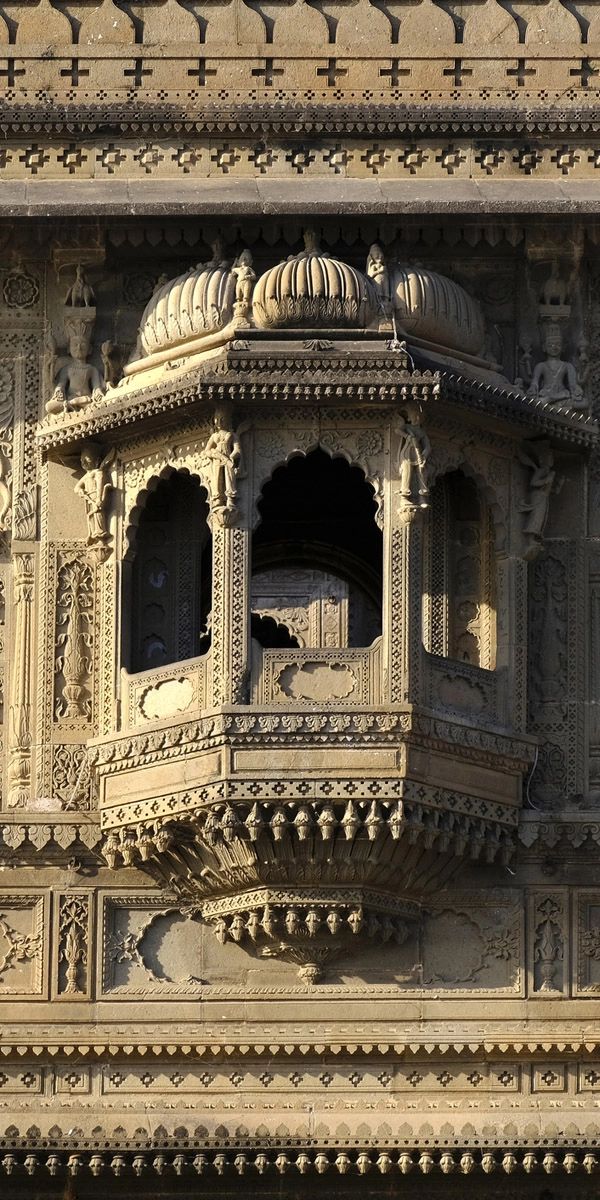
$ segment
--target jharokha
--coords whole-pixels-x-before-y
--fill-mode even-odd
[[[578,0],[1,0],[0,26],[0,1181],[6,1200],[257,1196],[257,1200],[379,1200],[595,1200],[600,1160],[600,4]]]

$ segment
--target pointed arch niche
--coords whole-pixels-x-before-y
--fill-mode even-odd
[[[425,648],[434,655],[490,670],[496,668],[497,634],[497,589],[494,527],[490,508],[474,480],[459,470],[453,470],[438,478],[431,490],[423,619]]]
[[[125,641],[129,671],[136,673],[187,660],[199,655],[209,647],[207,628],[212,604],[212,541],[207,519],[209,513],[206,494],[198,479],[187,471],[173,471],[168,477],[158,479],[154,490],[149,490],[137,525],[134,554],[124,575],[124,589]]]
[[[377,507],[372,486],[368,484],[362,470],[340,457],[333,458],[319,448],[303,456],[294,456],[287,464],[276,469],[264,488],[258,505],[260,520],[252,539],[251,635],[263,647],[325,648],[368,647],[382,634],[382,533],[375,520]]]

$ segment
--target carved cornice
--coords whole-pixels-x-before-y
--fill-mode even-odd
[[[107,400],[84,411],[69,415],[58,424],[43,424],[38,433],[39,449],[47,450],[114,429],[116,437],[120,430],[144,419],[163,415],[186,406],[227,402],[237,405],[276,404],[321,406],[336,403],[378,407],[397,404],[412,398],[422,402],[439,390],[439,375],[406,371],[402,356],[370,355],[366,347],[362,353],[342,353],[335,362],[328,356],[306,356],[287,349],[280,354],[265,352],[247,359],[229,351],[215,367],[215,361],[195,364],[191,370],[170,380],[137,389],[116,389]],[[174,353],[174,363],[185,361],[184,346]]]
[[[91,818],[84,822],[71,820],[58,823],[53,816],[46,822],[22,819],[13,822],[0,824],[0,862],[10,866],[31,862],[39,865],[41,859],[56,865],[60,858],[68,853],[70,858],[74,848],[78,846],[80,851],[93,851],[101,842],[102,836],[98,819]]]
[[[488,731],[412,709],[405,711],[345,710],[316,713],[300,712],[259,712],[241,709],[207,716],[194,721],[172,721],[167,728],[148,727],[89,741],[90,763],[104,774],[113,774],[136,765],[158,763],[230,741],[232,746],[255,745],[267,746],[284,745],[307,748],[312,743],[320,745],[325,734],[328,743],[344,745],[351,734],[356,747],[389,744],[399,745],[407,734],[426,746],[439,748],[449,742],[455,754],[466,761],[493,763],[510,769],[533,762],[536,741],[528,737],[518,738],[498,732]]]
[[[534,106],[469,107],[458,104],[436,105],[346,105],[342,104],[296,105],[280,102],[227,104],[207,103],[192,110],[178,105],[131,102],[109,105],[73,105],[50,108],[47,103],[38,105],[4,105],[2,113],[2,129],[5,134],[35,133],[85,135],[97,132],[130,134],[151,133],[221,134],[225,128],[228,133],[253,136],[271,134],[289,137],[332,133],[386,136],[402,134],[467,134],[504,135],[508,132],[528,136],[558,132],[562,134],[600,133],[598,109],[593,106],[538,107]]]
[[[173,1171],[191,1182],[200,1175],[207,1175],[206,1185],[224,1175],[233,1183],[247,1172],[254,1185],[260,1176],[279,1177],[290,1171],[289,1180],[308,1174],[321,1176],[329,1169],[341,1175],[362,1176],[372,1169],[397,1178],[413,1170],[440,1180],[454,1172],[462,1174],[504,1172],[506,1187],[513,1172],[531,1174],[535,1169],[549,1176],[562,1169],[568,1176],[578,1169],[591,1175],[598,1167],[600,1154],[585,1148],[587,1142],[557,1136],[553,1125],[546,1131],[543,1126],[539,1138],[515,1145],[515,1150],[505,1148],[494,1151],[498,1139],[486,1138],[485,1150],[478,1149],[479,1138],[451,1150],[434,1148],[438,1140],[424,1135],[401,1151],[395,1150],[391,1139],[376,1137],[367,1140],[336,1138],[337,1148],[333,1151],[327,1141],[319,1145],[318,1139],[285,1138],[286,1149],[272,1150],[272,1139],[235,1137],[236,1148],[224,1150],[219,1138],[203,1141],[191,1139],[185,1143],[193,1149],[183,1152],[176,1138],[142,1141],[134,1148],[115,1139],[102,1139],[103,1150],[89,1150],[87,1140],[77,1138],[27,1140],[14,1149],[12,1140],[0,1139],[0,1146],[7,1150],[0,1162],[5,1174],[18,1176],[38,1174],[42,1177],[97,1176],[103,1171],[123,1180],[119,1189],[128,1195],[137,1178],[153,1168],[158,1175]]]
[[[4,1023],[2,1035],[2,1058],[20,1060],[29,1052],[65,1062],[74,1056],[97,1060],[108,1054],[113,1059],[154,1061],[167,1053],[172,1058],[178,1054],[213,1062],[268,1060],[331,1056],[361,1060],[376,1055],[385,1061],[392,1054],[413,1061],[421,1054],[428,1056],[455,1054],[468,1061],[484,1055],[565,1056],[597,1054],[600,1048],[598,1023],[591,1013],[587,1021],[563,1019],[558,1029],[554,1021],[549,1028],[531,1018],[522,1022],[437,1021],[433,1023],[387,1020],[355,1020],[351,1026],[329,1020],[327,1037],[312,1027],[274,1031],[274,1026],[244,1021],[242,1031],[234,1020],[235,1028],[196,1023],[179,1018],[172,1025],[168,1022],[117,1022],[73,1023],[22,1025]],[[363,999],[373,998],[373,990],[365,987]],[[397,988],[387,997],[397,1003],[399,994]],[[305,987],[297,992],[307,998]]]
[[[259,346],[250,354],[248,342],[237,352],[235,341],[223,351],[221,361],[197,361],[185,372],[185,345],[173,350],[173,366],[180,369],[174,378],[139,387],[118,387],[99,403],[92,402],[88,409],[69,414],[57,423],[52,420],[41,425],[37,437],[39,449],[46,451],[111,431],[116,441],[134,423],[204,404],[230,403],[236,406],[253,407],[264,405],[313,406],[351,405],[368,407],[397,406],[415,399],[425,407],[438,398],[489,418],[494,417],[576,445],[592,446],[598,443],[598,424],[588,413],[554,409],[539,399],[445,370],[406,370],[404,355],[390,355],[365,343],[362,349],[336,347],[317,355],[309,355],[299,346]]]
[[[588,842],[600,846],[600,810],[580,811],[576,810],[568,813],[540,814],[529,811],[522,812],[518,833],[519,840],[525,847],[542,846],[552,850],[565,843],[576,849]]]

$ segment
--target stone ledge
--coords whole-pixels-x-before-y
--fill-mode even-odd
[[[350,180],[280,181],[250,180],[164,181],[6,182],[0,192],[0,215],[6,217],[109,216],[197,216],[218,213],[222,216],[292,214],[346,214],[392,215],[403,213],[474,214],[532,214],[537,211],[547,214],[600,214],[600,187],[593,181],[553,183],[549,181],[476,181],[452,179],[445,180],[407,181]]]

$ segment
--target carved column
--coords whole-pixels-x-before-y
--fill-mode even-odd
[[[413,514],[408,521],[405,514],[399,515],[393,501],[388,543],[390,569],[388,575],[390,592],[387,623],[388,643],[389,700],[393,704],[418,703],[420,699],[422,647],[422,598],[423,514]]]
[[[508,684],[506,721],[515,731],[525,732],[527,723],[527,565],[524,559],[500,553],[497,558],[497,647],[496,662],[497,668],[505,667]]]
[[[31,718],[32,614],[33,606],[34,555],[30,553],[15,553],[14,558],[14,609],[13,670],[9,719],[8,808],[25,808],[30,800],[31,788],[31,751],[32,741]]]
[[[214,516],[212,522],[213,544],[212,667],[212,702],[215,706],[242,702],[246,699],[245,690],[248,666],[249,570],[249,535],[247,529],[237,525],[229,526]]]
[[[388,666],[388,699],[393,705],[420,701],[422,649],[421,615],[422,599],[422,547],[424,543],[424,516],[429,504],[424,472],[425,459],[418,468],[406,467],[406,429],[411,428],[420,434],[419,426],[399,425],[392,431],[389,495],[385,507],[384,629],[386,633],[385,661]]]

